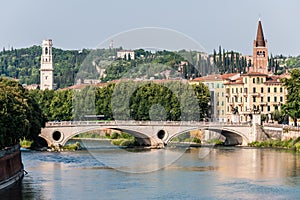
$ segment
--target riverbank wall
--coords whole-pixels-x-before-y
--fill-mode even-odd
[[[3,149],[5,150],[0,150],[0,190],[1,190],[15,183],[23,178],[24,174],[23,166],[21,158],[20,146],[19,145],[15,145],[15,146],[10,147]]]
[[[297,139],[299,136],[300,138],[300,127],[296,127],[283,125],[266,125],[263,127],[263,131],[268,135],[270,139],[282,140]]]

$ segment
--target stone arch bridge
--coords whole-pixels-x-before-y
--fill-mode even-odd
[[[193,121],[186,122],[182,121],[178,122],[160,121],[113,121],[107,122],[85,121],[66,121],[62,122],[48,122],[45,127],[41,131],[40,137],[44,138],[47,142],[48,146],[55,145],[53,146],[65,145],[67,141],[76,135],[93,130],[106,129],[110,129],[123,131],[133,135],[137,140],[141,144],[153,146],[163,146],[169,142],[172,138],[189,131],[194,130],[208,130],[222,134],[226,139],[225,144],[230,145],[246,145],[251,142],[258,140],[256,125],[253,126],[249,124],[230,124],[207,122],[191,122]]]

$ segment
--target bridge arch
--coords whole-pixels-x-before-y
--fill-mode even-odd
[[[225,145],[241,145],[246,144],[250,141],[249,140],[242,132],[238,131],[235,130],[233,126],[233,128],[226,128],[224,127],[220,128],[208,127],[203,129],[206,130],[212,131],[218,133],[222,135],[226,138],[225,143]]]
[[[218,133],[226,138],[225,143],[225,144],[230,145],[240,145],[247,144],[249,141],[249,139],[242,133],[233,129],[229,128],[221,127],[220,128],[206,127],[200,128],[196,127],[192,127],[194,128],[187,129],[174,134],[166,140],[164,141],[166,144],[168,143],[174,138],[180,135],[190,131],[197,130],[207,130],[212,131]]]
[[[187,132],[195,130],[199,130],[199,128],[198,127],[194,127],[192,128],[191,128],[184,130],[178,132],[172,135],[165,140],[164,139],[165,144],[168,144],[172,139],[177,137],[178,136]]]
[[[101,130],[108,129],[125,132],[135,137],[140,144],[143,145],[151,145],[153,139],[149,137],[145,134],[135,131],[127,129],[122,129],[114,127],[107,127],[103,128],[99,127],[93,127],[91,128],[87,128],[82,130],[78,130],[73,132],[70,134],[66,135],[62,135],[63,140],[60,140],[60,144],[63,146],[71,139],[75,136],[80,134],[83,133],[96,130]]]

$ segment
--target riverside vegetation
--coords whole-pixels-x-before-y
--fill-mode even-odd
[[[20,139],[33,140],[37,138],[42,128],[45,124],[46,119],[34,97],[25,89],[16,81],[6,78],[0,77],[0,127],[1,125],[0,134],[0,149],[10,146],[18,144]]]
[[[300,152],[300,137],[296,138],[298,139],[280,140],[269,140],[260,142],[256,141],[248,144],[248,146],[254,147],[258,147],[275,148],[282,148],[294,150],[298,152]]]

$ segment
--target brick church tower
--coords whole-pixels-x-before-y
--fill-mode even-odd
[[[268,74],[268,53],[267,40],[264,39],[264,36],[262,26],[260,18],[258,22],[258,27],[257,31],[256,40],[254,40],[253,47],[253,71],[255,72],[259,72],[264,74]]]

